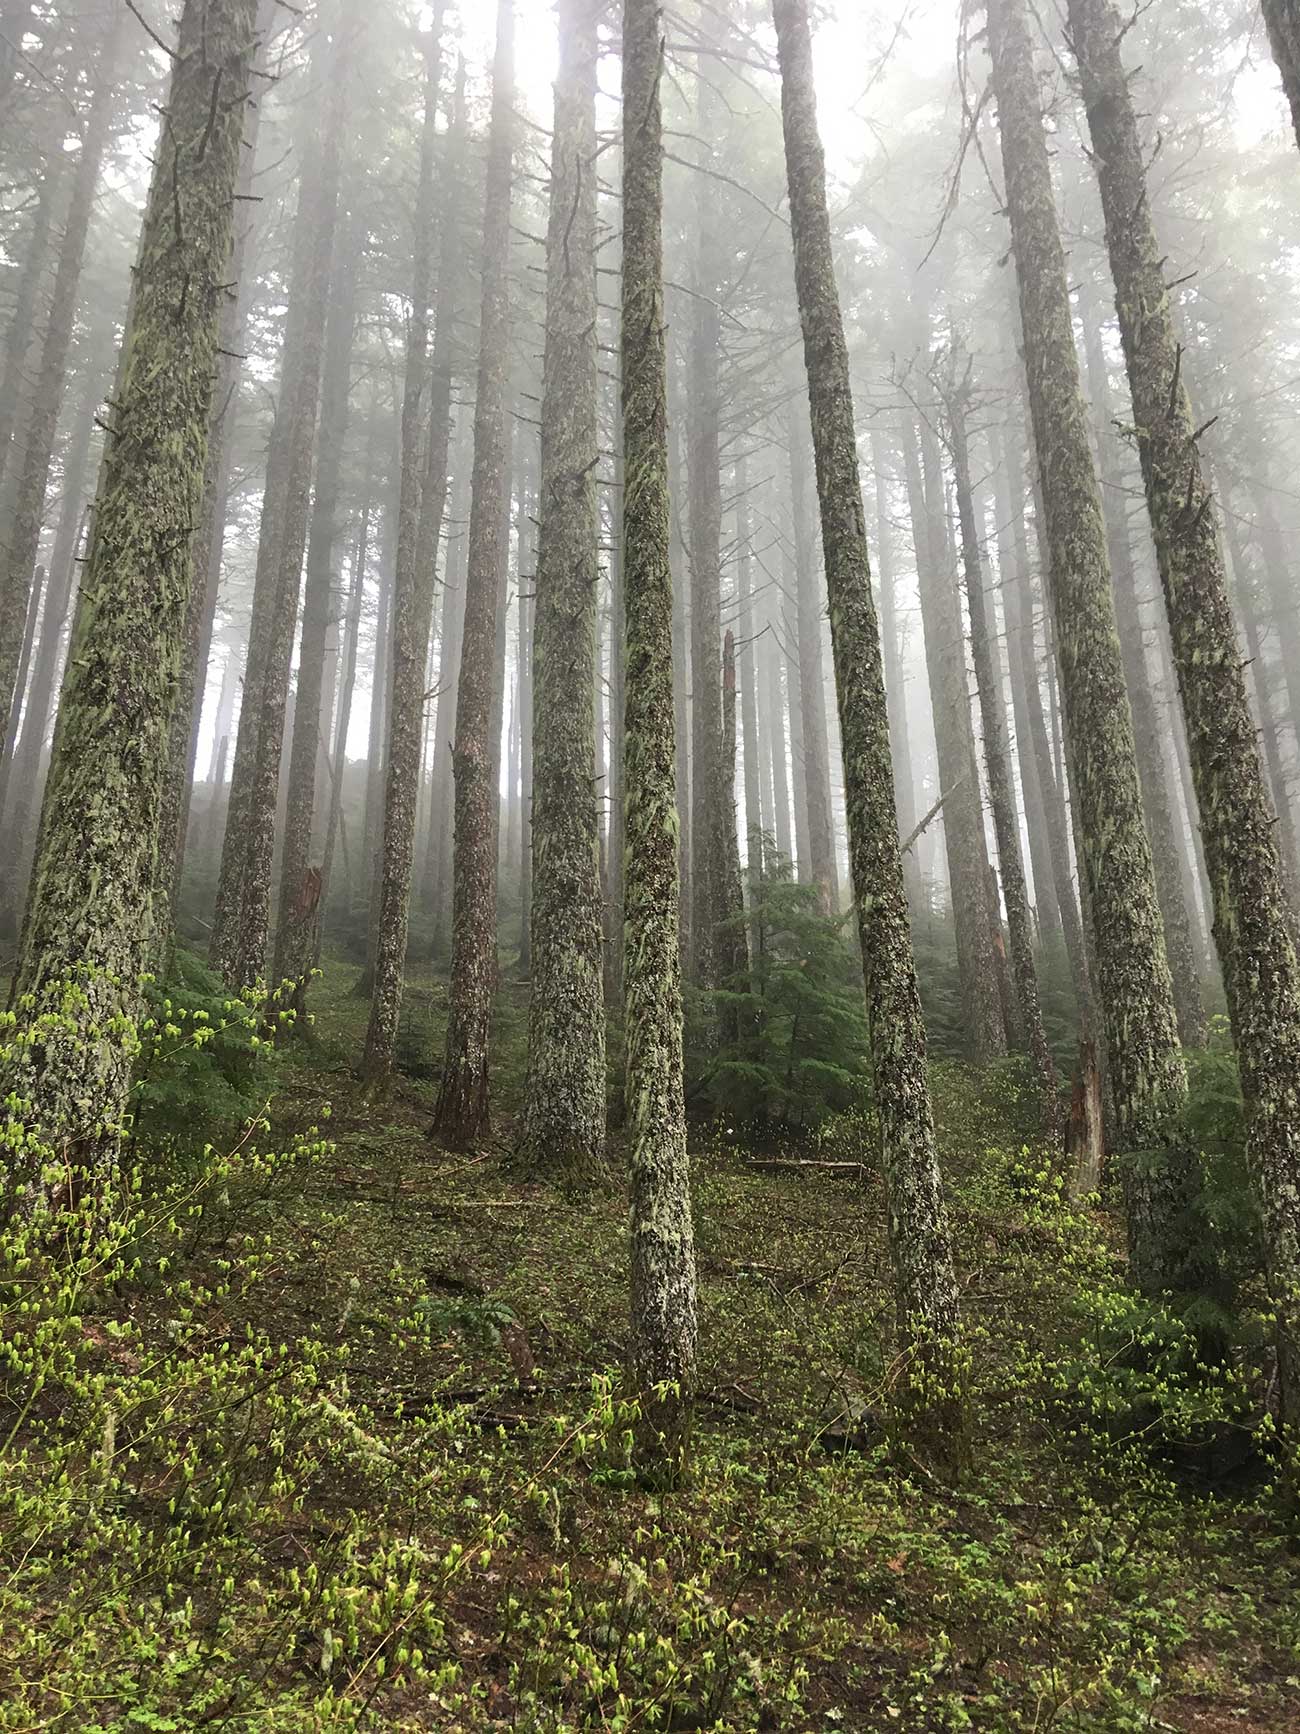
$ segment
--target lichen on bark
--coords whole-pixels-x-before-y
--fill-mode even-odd
[[[603,1177],[606,1091],[602,920],[594,734],[595,639],[599,565],[595,468],[598,457],[595,237],[596,219],[598,0],[561,0],[547,247],[547,307],[543,375],[539,539],[533,624],[533,749],[530,947],[531,984],[525,1101],[518,1146],[522,1163],[536,1174],[576,1186],[589,1185]]]
[[[91,1170],[110,1162],[129,1106],[134,1046],[130,1036],[140,1012],[168,741],[192,569],[192,531],[200,504],[221,307],[231,246],[233,202],[254,40],[255,0],[186,0],[143,227],[113,414],[49,773],[25,939],[13,992],[19,1021],[0,1088],[35,1104],[29,1130],[60,1160]]]
[[[697,1336],[696,1281],[684,1108],[681,981],[678,922],[679,876],[676,782],[665,345],[662,252],[662,14],[659,0],[623,0],[623,265],[621,343],[625,478],[623,507],[625,672],[625,958],[626,1092],[631,1192],[631,1283],[630,1378],[642,1412],[636,1441],[639,1470],[646,1479],[672,1481],[684,1466],[695,1374]]]
[[[988,35],[1018,291],[1027,386],[1045,518],[1051,601],[1080,854],[1096,951],[1097,989],[1121,1149],[1130,1261],[1135,1281],[1147,1292],[1194,1289],[1201,1279],[1203,1241],[1193,1220],[1200,1180],[1198,1163],[1182,1133],[1186,1085],[1149,845],[1141,807],[1132,723],[1116,626],[1101,506],[1080,386],[1064,254],[1058,225],[1025,0],[988,0]]]
[[[1300,1428],[1300,975],[1283,885],[1273,812],[1261,768],[1211,496],[1203,475],[1198,438],[1147,191],[1144,160],[1129,82],[1120,51],[1122,25],[1109,0],[1070,0],[1069,16],[1103,203],[1107,240],[1145,488],[1170,630],[1214,908],[1214,937],[1222,967],[1247,1117],[1247,1164],[1263,1224],[1265,1262],[1276,1320],[1281,1408],[1290,1443],[1293,1485]]]
[[[782,84],[782,112],[797,291],[803,332],[837,687],[854,897],[858,916],[898,1318],[908,1360],[904,1382],[915,1446],[950,1468],[962,1455],[957,1289],[925,1069],[925,1037],[909,930],[896,815],[880,642],[871,588],[847,352],[833,264],[823,153],[817,124],[807,0],[773,0]]]

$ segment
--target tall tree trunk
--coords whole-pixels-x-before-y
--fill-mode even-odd
[[[880,619],[888,709],[889,730],[900,834],[905,838],[912,836],[918,819],[910,745],[906,698],[904,648],[898,620],[893,536],[889,500],[889,474],[885,441],[878,427],[872,426],[871,443],[878,545],[877,561],[880,599]],[[909,911],[919,910],[923,899],[917,857],[909,851],[903,861]]]
[[[302,602],[302,625],[289,754],[273,980],[295,982],[295,1008],[303,1012],[307,975],[315,961],[322,883],[312,877],[313,833],[319,826],[315,803],[321,742],[322,691],[328,642],[335,618],[336,596],[335,571],[357,308],[358,273],[367,226],[359,190],[344,231],[329,291],[315,475]]]
[[[66,177],[66,159],[57,132],[64,118],[54,105],[48,122],[37,190],[37,200],[17,282],[14,307],[5,336],[3,369],[0,373],[0,476],[7,476],[14,468],[13,436],[20,412],[28,413],[28,396],[24,382],[28,369],[38,368],[39,344],[35,336],[38,302],[51,251],[50,238],[56,208]]]
[[[562,0],[559,13],[560,62],[556,83],[547,251],[547,306],[541,433],[540,529],[535,594],[532,828],[535,860],[531,920],[531,987],[525,1102],[519,1141],[520,1157],[531,1171],[581,1186],[590,1184],[603,1170],[605,1119],[605,1025],[597,797],[593,777],[593,682],[599,564],[595,470],[598,454],[595,240],[596,220],[596,104],[599,0]]]
[[[694,1387],[697,1339],[696,1281],[685,1127],[678,902],[679,898],[665,344],[662,251],[662,16],[659,0],[623,0],[623,256],[621,346],[625,476],[623,519],[626,660],[625,957],[626,1091],[630,1141],[631,1219],[631,1383],[639,1402],[638,1465],[644,1478],[672,1482],[683,1467]]]
[[[1021,849],[1019,822],[1012,781],[1001,686],[995,667],[978,530],[976,523],[966,426],[969,390],[963,380],[947,393],[946,402],[975,674],[982,728],[983,751],[993,817],[1002,894],[1006,907],[1015,997],[1026,1044],[1038,1077],[1046,1124],[1054,1137],[1058,1129],[1057,1079],[1042,1020],[1030,914]]]
[[[718,928],[723,916],[724,843],[718,809],[722,746],[721,693],[721,492],[719,355],[721,342],[718,296],[722,266],[714,181],[708,162],[696,172],[695,261],[687,390],[688,409],[687,487],[690,596],[691,828],[691,929],[690,978],[706,993],[720,985]],[[719,120],[709,75],[701,73],[696,80],[696,130],[707,141],[716,136]]]
[[[909,1361],[904,1380],[920,1447],[952,1467],[962,1452],[957,1351],[958,1298],[925,1071],[925,1035],[910,939],[895,806],[880,640],[871,589],[848,360],[833,264],[823,156],[816,116],[811,41],[806,0],[774,0],[796,287],[803,331],[839,709],[854,893],[858,915],[899,1324]]]
[[[159,878],[155,903],[155,966],[164,971],[170,957],[185,854],[188,823],[217,601],[233,458],[232,431],[255,274],[247,265],[254,218],[241,219],[238,211],[230,271],[235,287],[225,293],[201,513],[195,531],[194,572],[176,698],[176,719],[171,732],[158,861]],[[236,200],[240,210],[260,211],[252,193],[262,106],[259,100],[249,104]],[[275,20],[276,0],[259,0],[257,28],[262,59]]]
[[[610,734],[609,835],[606,894],[606,927],[604,971],[606,1007],[612,1010],[621,1009],[623,998],[623,955],[625,756],[623,735],[625,710],[623,619],[624,614],[623,553],[619,518],[624,477],[622,419],[616,388],[613,401],[614,447],[613,485],[609,505],[609,586],[611,631],[610,688],[611,729]]]
[[[808,503],[809,469],[801,406],[794,405],[787,421],[790,457],[790,477],[796,597],[796,618],[802,758],[808,830],[808,864],[811,881],[817,888],[822,912],[829,914],[839,907],[833,835],[828,737],[822,643],[822,588],[818,568],[816,539]]]
[[[1039,934],[1046,941],[1062,931],[1062,916],[1054,877],[1044,795],[1032,741],[1030,716],[1031,694],[1025,668],[1033,670],[1032,614],[1024,602],[1026,549],[1022,522],[1016,522],[1013,481],[1021,472],[1021,455],[1001,432],[991,442],[995,495],[997,561],[1006,634],[1008,670],[1014,725]],[[1034,672],[1032,696],[1042,707]],[[1027,636],[1030,651],[1026,661],[1023,647]]]
[[[167,741],[192,568],[192,527],[200,502],[221,306],[231,248],[232,213],[255,21],[255,0],[186,0],[143,228],[118,384],[115,419],[101,478],[92,542],[60,710],[24,944],[13,995],[31,1042],[10,1045],[2,1091],[32,1104],[26,1122],[49,1181],[67,1169],[101,1170],[111,1162],[129,1101],[140,1003],[139,979],[146,959]]]
[[[1097,445],[1107,543],[1126,686],[1132,711],[1137,762],[1181,1041],[1192,1048],[1206,1045],[1207,1028],[1192,921],[1184,891],[1181,840],[1176,836],[1163,748],[1164,730],[1160,727],[1145,649],[1135,566],[1126,515],[1126,499],[1112,421],[1109,387],[1096,308],[1089,296],[1081,299],[1085,362]]]
[[[903,435],[906,479],[918,565],[918,583],[935,740],[945,846],[952,902],[963,1018],[971,1057],[979,1063],[1006,1053],[1006,1032],[999,998],[988,888],[988,865],[981,800],[977,777],[962,624],[955,572],[949,568],[945,535],[937,519],[935,499],[943,496],[934,439],[923,442],[930,472],[923,480],[915,427],[909,423]]]
[[[260,980],[267,966],[275,828],[290,673],[306,537],[325,321],[338,199],[345,71],[341,30],[332,43],[322,34],[317,47],[326,87],[322,114],[307,132],[296,215],[279,397],[269,445],[247,662],[211,944],[212,961],[230,988],[246,992]]]
[[[1300,144],[1300,13],[1295,0],[1260,0],[1272,52],[1282,79],[1283,88],[1290,110],[1298,144]]]
[[[372,498],[371,492],[373,477],[370,473],[366,480],[363,506],[354,544],[348,601],[343,626],[342,665],[337,707],[328,766],[328,801],[322,848],[320,901],[322,909],[328,911],[335,849],[343,826],[343,803],[346,768],[346,753],[355,687]],[[343,833],[345,872],[347,867],[347,840]]]
[[[83,259],[117,92],[116,71],[124,51],[130,15],[123,11],[107,27],[94,93],[85,121],[81,151],[75,168],[36,381],[25,427],[19,432],[11,463],[17,482],[9,546],[0,577],[0,720],[10,718],[45,507],[46,493],[64,392],[68,354],[75,321]]]
[[[441,957],[450,950],[452,827],[447,821],[453,807],[453,746],[465,610],[466,534],[449,539],[439,669],[439,689],[430,798],[431,829],[426,841],[424,879],[425,899],[432,921],[432,956]],[[469,443],[473,427],[458,430],[458,460],[452,469],[461,479],[455,521],[463,526],[468,519],[469,491]]]
[[[675,759],[675,780],[678,808],[679,838],[679,933],[683,972],[688,969],[692,953],[691,932],[693,850],[692,797],[691,711],[688,690],[688,666],[691,634],[687,608],[689,574],[683,571],[679,499],[684,489],[676,416],[669,417],[670,528],[670,561],[672,569],[672,625]]]
[[[1126,71],[1120,55],[1121,26],[1109,0],[1070,0],[1069,16],[1100,184],[1119,320],[1137,427],[1138,446],[1171,635],[1214,906],[1214,935],[1223,971],[1247,1117],[1247,1164],[1263,1224],[1265,1260],[1278,1340],[1281,1404],[1292,1483],[1300,1472],[1300,1105],[1300,974],[1283,892],[1273,813],[1260,767],[1215,518],[1205,480],[1147,192],[1145,165]]]
[[[791,820],[791,805],[787,767],[786,703],[782,677],[784,662],[769,603],[768,619],[764,629],[766,716],[766,766],[770,778],[774,841],[778,857],[793,870],[795,859]]]
[[[735,473],[736,504],[735,513],[738,613],[741,642],[740,696],[743,745],[743,780],[747,833],[746,864],[750,877],[762,876],[764,850],[763,775],[758,726],[758,684],[756,670],[760,647],[756,637],[752,589],[752,533],[747,462],[743,456],[737,462]]]
[[[497,790],[492,775],[500,718],[493,715],[494,657],[506,511],[506,378],[510,317],[508,286],[511,189],[514,142],[513,0],[498,0],[491,122],[483,221],[482,300],[466,591],[454,745],[455,807],[452,970],[444,1068],[433,1130],[448,1142],[464,1146],[486,1133],[489,1123],[489,1035],[497,972]]]
[[[1068,289],[1024,0],[989,0],[989,41],[1019,294],[1026,370],[1050,552],[1050,583],[1074,796],[1082,845],[1081,867],[1090,893],[1110,1079],[1122,1146],[1144,1156],[1124,1165],[1130,1260],[1135,1280],[1147,1292],[1194,1287],[1199,1277],[1197,1237],[1190,1217],[1200,1184],[1197,1164],[1179,1133],[1186,1087],[1150,852],[1141,806],[1133,734],[1116,626],[1101,508],[1079,383]]]
[[[362,1068],[372,1086],[381,1085],[392,1071],[399,1027],[408,939],[423,733],[428,708],[426,676],[432,634],[438,548],[446,509],[452,409],[451,403],[461,269],[458,242],[464,171],[465,69],[459,62],[444,169],[440,248],[425,469],[421,478],[417,466],[431,268],[428,248],[433,219],[433,151],[442,9],[438,6],[431,35],[413,276],[415,312],[410,329],[403,413],[402,464],[380,890],[374,986]],[[435,717],[435,753],[443,704]],[[445,824],[445,811],[431,821]]]

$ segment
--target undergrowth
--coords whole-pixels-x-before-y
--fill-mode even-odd
[[[276,1091],[206,1147],[143,1122],[120,1185],[97,1201],[11,1214],[0,1250],[0,1728],[155,1729],[721,1730],[1100,1731],[1294,1728],[1300,1699],[1300,1574],[1274,1507],[1262,1361],[1249,1346],[1231,1371],[1198,1369],[1186,1325],[1132,1298],[1110,1213],[1070,1202],[1061,1175],[1025,1135],[1033,1091],[1013,1064],[981,1074],[939,1063],[933,1081],[968,1322],[971,1472],[955,1490],[932,1482],[890,1425],[894,1350],[882,1197],[867,1107],[841,1114],[803,1156],[861,1160],[864,1169],[757,1166],[743,1142],[701,1127],[693,1151],[703,1362],[690,1485],[668,1496],[638,1492],[628,1466],[633,1421],[618,1376],[626,1330],[625,1210],[617,1189],[580,1204],[512,1177],[497,1148],[453,1157],[426,1139],[432,1076],[408,1076],[381,1110],[364,1102],[347,1069],[366,1011],[341,967],[315,988],[316,1038],[266,1062],[259,1046],[227,1055],[237,1089]],[[518,1090],[522,989],[504,987],[499,1025],[504,1131]],[[436,1040],[440,991],[418,979],[406,1041]],[[194,1029],[173,998],[165,1026]],[[1245,1278],[1241,1316],[1259,1304]]]

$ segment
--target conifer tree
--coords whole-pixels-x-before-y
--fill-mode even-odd
[[[412,253],[412,304],[408,329],[403,392],[397,541],[392,640],[392,689],[390,694],[375,970],[362,1070],[372,1086],[382,1083],[392,1068],[397,1036],[405,965],[421,747],[425,712],[425,676],[434,603],[436,548],[420,549],[427,485],[421,462],[427,389],[429,307],[432,283],[432,246],[435,217],[435,136],[440,78],[440,48],[443,8],[437,5],[425,47],[425,97]],[[447,406],[430,405],[429,441],[441,445],[445,470]],[[444,232],[444,261],[450,260],[454,243]],[[449,325],[451,309],[439,309],[439,325]],[[455,165],[447,164],[447,190],[454,186]]]
[[[110,1161],[129,1102],[142,969],[145,963],[169,730],[192,570],[192,528],[200,503],[221,310],[231,247],[234,199],[255,34],[256,0],[186,0],[146,212],[107,448],[45,798],[29,913],[13,999],[29,1038],[11,1048],[15,1072],[0,1088],[37,1103],[33,1131],[58,1161],[89,1170]]]
[[[919,1444],[938,1461],[953,1465],[961,1453],[957,1354],[958,1296],[925,1069],[925,1036],[910,938],[895,806],[880,640],[871,588],[848,359],[833,263],[822,146],[818,129],[807,0],[773,0],[781,75],[782,111],[797,293],[803,332],[838,697],[853,880],[861,943],[899,1325],[910,1360],[906,1382]]]
[[[631,1382],[640,1404],[639,1468],[646,1479],[672,1481],[684,1463],[695,1378],[697,1328],[695,1263],[685,1125],[678,906],[679,885],[662,241],[662,14],[659,0],[623,0],[623,260],[621,345],[625,480],[622,523],[625,608],[625,960],[626,1090],[631,1186]]]
[[[527,1080],[519,1153],[530,1171],[589,1185],[602,1171],[605,1122],[605,1024],[593,701],[598,570],[595,470],[598,456],[595,239],[596,219],[596,117],[598,0],[563,0],[559,10],[560,64],[556,82],[547,247],[547,309],[543,380],[539,541],[534,610],[531,962]]]
[[[1152,1292],[1193,1289],[1200,1278],[1198,1236],[1191,1214],[1200,1188],[1197,1165],[1181,1134],[1186,1085],[1149,845],[1141,807],[1132,724],[1116,627],[1103,519],[1080,387],[1063,250],[1057,220],[1025,0],[988,0],[989,43],[1020,306],[1026,372],[1050,563],[1048,572],[1084,886],[1096,951],[1097,988],[1121,1147],[1131,1269],[1139,1287]]]
[[[453,1144],[467,1144],[486,1132],[489,1122],[489,1036],[497,973],[497,767],[500,715],[494,704],[496,649],[508,497],[506,399],[509,322],[508,277],[514,125],[513,0],[499,0],[487,176],[484,201],[479,366],[474,418],[473,467],[465,599],[454,743],[455,807],[452,970],[445,1056],[433,1131]]]
[[[1198,440],[1146,185],[1145,166],[1130,86],[1120,51],[1123,28],[1109,0],[1070,0],[1069,19],[1102,196],[1108,247],[1145,487],[1169,624],[1214,905],[1214,934],[1223,971],[1248,1121],[1247,1160],[1263,1223],[1265,1259],[1277,1324],[1281,1402],[1293,1453],[1300,1441],[1300,976],[1275,839],[1276,824],[1259,759],[1211,496],[1202,471]]]

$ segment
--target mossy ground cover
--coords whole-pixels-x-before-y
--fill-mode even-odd
[[[387,1101],[366,1102],[352,1074],[367,1010],[340,963],[314,989],[315,1032],[274,1066],[267,1122],[204,1163],[179,1131],[142,1191],[78,1240],[9,1229],[0,1276],[4,1415],[0,1438],[0,1728],[516,1729],[931,1730],[1290,1730],[1300,1725],[1300,1573],[1250,1421],[1251,1389],[1184,1378],[1185,1345],[1132,1305],[1110,1216],[1074,1207],[1030,1140],[1033,1087],[1011,1064],[980,1075],[943,1063],[932,1074],[968,1320],[970,1468],[957,1489],[935,1484],[889,1423],[895,1363],[882,1194],[866,1116],[840,1116],[812,1146],[754,1152],[721,1125],[696,1127],[693,1146],[703,1362],[689,1486],[652,1496],[633,1485],[619,1369],[626,1332],[626,1254],[621,1186],[579,1201],[516,1174],[509,1139],[522,1073],[525,988],[505,981],[497,1014],[496,1143],[467,1156],[428,1141],[446,990],[433,976],[412,980],[400,1049],[407,1068]]]

